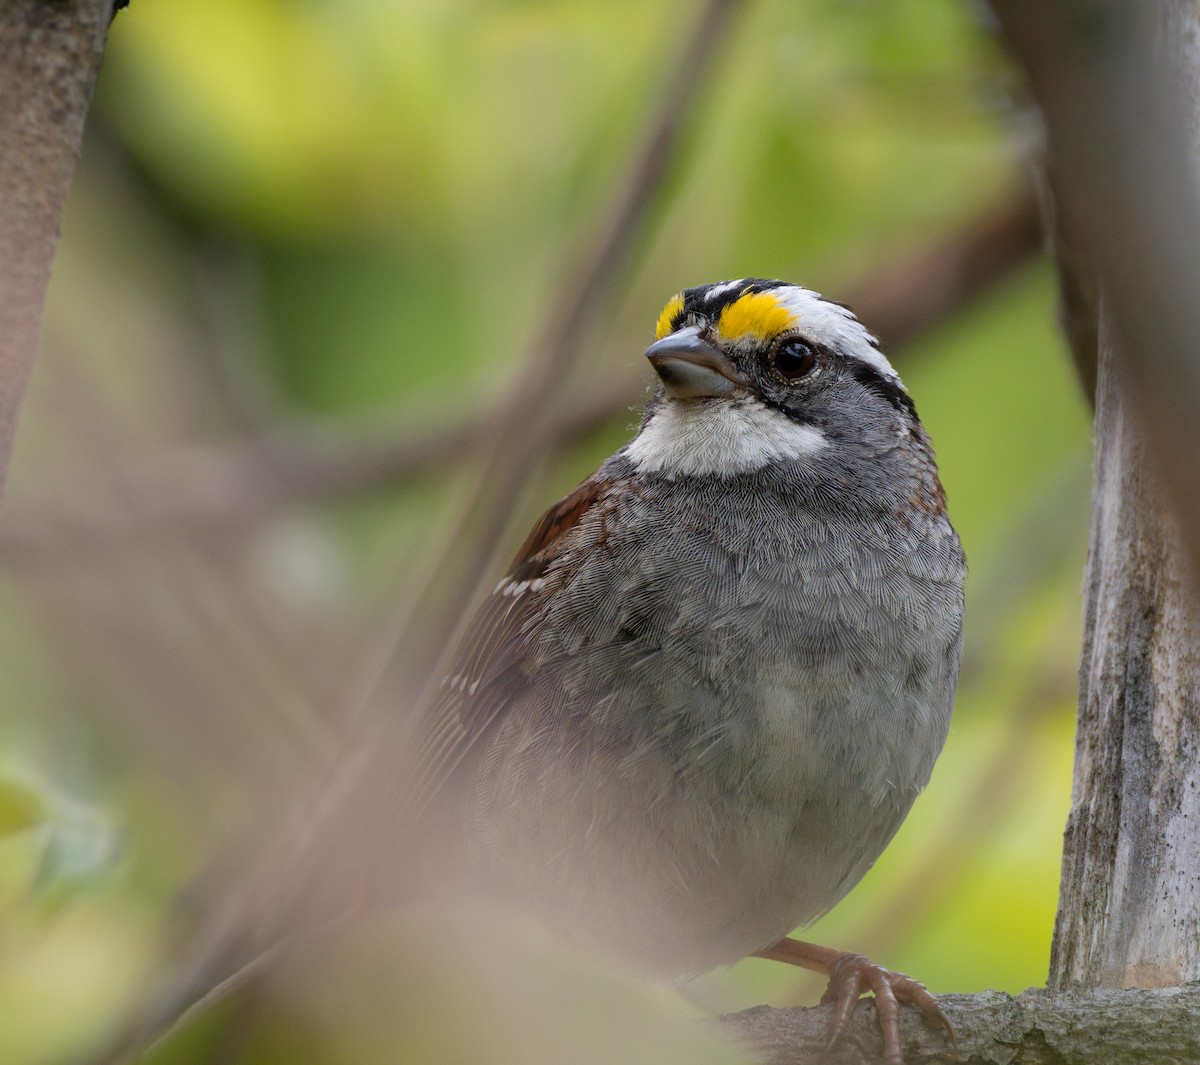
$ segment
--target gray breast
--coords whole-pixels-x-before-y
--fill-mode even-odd
[[[960,640],[963,562],[957,540],[943,514],[914,525],[823,495],[798,495],[796,485],[757,477],[722,486],[720,498],[677,482],[653,479],[602,519],[581,528],[576,563],[529,634],[530,692],[499,729],[477,776],[472,824],[482,857],[503,880],[562,920],[678,972],[701,970],[749,953],[831,907],[874,862],[926,782],[948,729]]]

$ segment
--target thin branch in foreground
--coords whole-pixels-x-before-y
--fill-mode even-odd
[[[443,648],[478,588],[525,487],[531,482],[549,437],[554,403],[567,376],[584,351],[587,328],[612,300],[617,283],[647,234],[661,190],[682,155],[686,133],[696,118],[699,99],[719,67],[718,57],[733,37],[731,23],[743,0],[707,0],[678,54],[657,109],[650,116],[623,183],[615,195],[595,241],[565,273],[561,290],[550,294],[545,315],[527,357],[499,411],[476,478],[472,501],[440,539],[445,548],[427,568],[431,575],[396,627],[398,645],[411,630],[413,620],[419,616],[427,647]]]
[[[411,619],[422,613],[425,644],[440,648],[474,591],[521,491],[536,470],[536,462],[553,422],[553,399],[582,350],[585,328],[611,297],[618,278],[643,237],[653,205],[677,157],[700,90],[715,70],[718,50],[729,40],[728,23],[741,0],[709,0],[682,50],[661,105],[649,123],[635,161],[596,242],[568,274],[562,292],[550,295],[547,318],[519,375],[491,425],[474,498],[453,530],[443,535],[436,559],[422,559],[426,592],[438,586],[436,609],[429,595],[417,594],[392,632],[395,646],[404,642]],[[213,908],[175,987],[133,1020],[116,1045],[100,1053],[118,1059],[164,1030],[228,976],[287,938],[291,929],[324,916],[309,887],[309,875],[344,834],[350,795],[395,776],[396,757],[381,767],[375,750],[376,728],[352,707],[357,736],[336,770],[290,824],[272,826],[264,846],[264,859],[248,876],[244,890]],[[454,555],[448,548],[462,543],[467,547]]]

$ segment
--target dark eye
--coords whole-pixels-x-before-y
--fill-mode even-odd
[[[817,355],[814,349],[806,341],[796,338],[792,338],[782,342],[772,354],[773,367],[784,377],[794,379],[809,373],[815,367]]]

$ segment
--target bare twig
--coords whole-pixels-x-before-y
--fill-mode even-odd
[[[493,439],[478,473],[472,501],[441,542],[458,550],[444,552],[438,560],[441,580],[432,575],[425,589],[437,588],[436,603],[421,594],[414,598],[411,616],[421,615],[423,635],[429,647],[442,646],[474,595],[526,484],[531,480],[550,434],[552,402],[583,349],[587,330],[609,300],[635,249],[642,243],[661,189],[679,157],[687,129],[695,117],[699,96],[717,68],[719,51],[732,39],[729,24],[743,0],[707,0],[676,60],[657,111],[652,114],[629,169],[595,241],[566,272],[562,291],[551,294],[545,318],[496,420]],[[411,627],[399,625],[401,636]]]
[[[466,416],[448,426],[420,425],[398,435],[393,418],[373,429],[332,431],[325,426],[294,424],[236,443],[180,449],[125,463],[106,478],[102,491],[82,485],[60,492],[57,501],[15,503],[0,521],[0,557],[16,563],[87,561],[102,553],[142,549],[148,540],[190,532],[214,532],[305,501],[336,502],[401,484],[472,455],[494,431],[494,416],[486,413]],[[595,430],[628,405],[636,386],[631,382],[556,412],[550,430],[556,438],[573,438]]]
[[[266,431],[278,414],[281,405],[279,393],[265,373],[261,351],[244,349],[265,349],[268,345],[259,262],[248,255],[210,243],[204,246],[192,246],[191,264],[203,335],[199,347],[213,385],[235,425],[253,438]]]

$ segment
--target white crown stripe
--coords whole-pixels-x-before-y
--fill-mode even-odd
[[[815,338],[828,341],[846,356],[859,359],[890,380],[900,384],[900,379],[891,363],[877,348],[875,339],[850,311],[839,305],[826,301],[816,292],[796,286],[788,285],[772,290],[777,299],[795,318],[798,327]]]
[[[741,278],[734,280],[728,281],[716,284],[710,287],[706,294],[706,299],[711,301],[727,293],[743,286],[746,282],[746,278]]]

